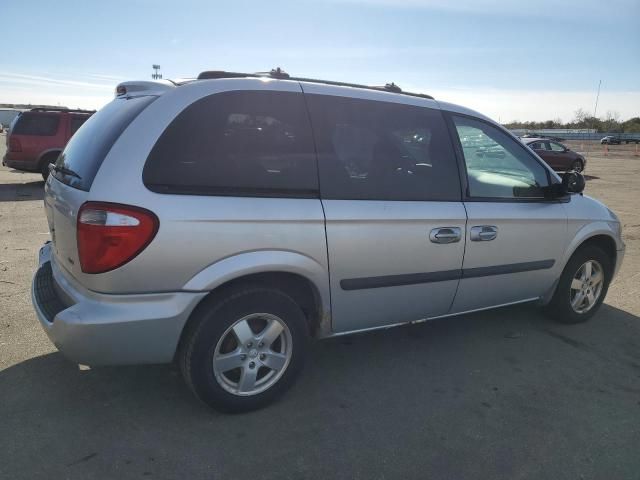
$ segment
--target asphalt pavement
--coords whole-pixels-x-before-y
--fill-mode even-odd
[[[200,404],[184,385],[177,369],[171,365],[82,369],[66,360],[50,343],[37,322],[30,303],[29,288],[39,246],[49,237],[41,201],[43,184],[39,176],[0,167],[0,479],[122,479],[137,478],[182,479],[218,478],[291,479],[640,479],[640,249],[640,189],[640,158],[611,147],[622,154],[589,158],[587,192],[605,200],[622,217],[628,250],[626,261],[601,311],[589,323],[571,326],[555,324],[534,307],[521,306],[438,320],[428,323],[311,343],[309,360],[297,385],[273,406],[245,415],[223,415]],[[4,137],[0,135],[0,157],[4,152]]]

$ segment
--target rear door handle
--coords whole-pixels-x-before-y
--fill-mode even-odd
[[[470,231],[470,237],[471,241],[489,241],[494,240],[497,236],[498,230],[496,226],[473,226]]]
[[[458,227],[441,227],[432,229],[429,235],[430,241],[434,243],[444,244],[455,243],[461,241],[461,229]]]

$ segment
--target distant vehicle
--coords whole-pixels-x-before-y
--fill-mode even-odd
[[[603,144],[615,145],[619,145],[623,142],[626,144],[632,143],[636,143],[636,144],[640,143],[640,137],[630,138],[623,138],[616,136],[606,136],[601,139],[600,143]]]
[[[564,323],[584,322],[598,310],[624,254],[619,218],[602,204],[582,194],[585,179],[577,171],[558,176],[533,152],[500,125],[471,110],[422,95],[399,92],[395,86],[369,87],[285,76],[280,69],[266,75],[211,71],[185,83],[127,82],[117,86],[117,96],[82,127],[60,155],[44,187],[44,205],[52,240],[41,249],[31,295],[40,323],[57,348],[75,362],[88,366],[177,362],[189,387],[203,402],[226,411],[247,411],[270,403],[293,383],[303,364],[309,336],[330,337],[523,302],[538,302]]]
[[[552,168],[557,171],[572,171],[582,172],[586,165],[586,161],[585,157],[571,150],[561,143],[544,138],[527,138],[522,141],[532,149]]]
[[[608,144],[612,145],[617,144],[617,145],[621,144],[621,140],[620,137],[612,136],[606,136],[601,139],[600,143],[603,144]]]
[[[57,158],[69,140],[85,121],[92,115],[95,111],[46,108],[35,108],[19,115],[7,135],[7,151],[2,161],[3,165],[19,170],[36,172],[40,172],[45,180],[49,174],[49,165],[55,162]]]

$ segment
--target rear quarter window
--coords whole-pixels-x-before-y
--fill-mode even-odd
[[[47,136],[52,136],[56,135],[60,121],[60,115],[50,114],[31,113],[25,112],[17,120],[12,131],[13,134],[18,135]]]
[[[72,187],[87,191],[89,190],[98,171],[110,149],[128,125],[151,103],[158,97],[152,96],[115,99],[85,121],[79,129],[73,136],[56,162],[56,166],[75,172],[77,176],[63,173],[59,171],[52,171],[55,178]]]
[[[247,196],[317,197],[318,184],[315,152],[310,124],[302,93],[266,91],[232,91],[207,96],[191,104],[176,117],[160,137],[150,153],[143,171],[143,181],[150,190],[160,193]]]

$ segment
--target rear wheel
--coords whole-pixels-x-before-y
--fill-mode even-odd
[[[575,252],[563,271],[553,298],[548,307],[549,313],[558,321],[562,323],[578,323],[586,321],[594,315],[600,307],[606,295],[612,273],[612,261],[603,250],[594,246],[586,246]]]
[[[228,412],[240,412],[253,410],[267,405],[289,388],[294,382],[304,362],[308,332],[306,319],[301,309],[292,298],[279,290],[256,286],[231,291],[221,300],[213,298],[198,307],[183,338],[179,354],[180,367],[186,382],[199,399],[216,409]]]

